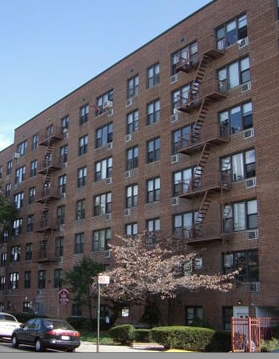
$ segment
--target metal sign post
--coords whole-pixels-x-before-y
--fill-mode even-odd
[[[97,312],[97,342],[96,351],[99,352],[99,343],[100,325],[100,284],[109,284],[110,280],[110,277],[108,276],[98,276],[98,295]]]

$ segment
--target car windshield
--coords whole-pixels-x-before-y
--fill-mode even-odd
[[[7,314],[0,314],[0,320],[4,321],[8,320],[9,321],[16,321],[16,319],[14,317]]]
[[[55,329],[61,329],[74,330],[74,329],[67,321],[55,320],[46,320],[45,323],[46,326]]]

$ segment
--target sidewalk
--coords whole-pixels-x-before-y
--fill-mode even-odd
[[[94,343],[83,341],[82,340],[80,347],[75,350],[76,353],[86,352],[131,352],[129,353],[138,352],[144,353],[147,352],[161,352],[163,351],[163,347],[157,344],[149,343],[134,343],[133,346],[129,346],[107,345],[99,345],[99,350],[97,351],[97,345]]]

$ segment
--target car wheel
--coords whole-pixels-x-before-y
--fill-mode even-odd
[[[11,340],[12,344],[13,349],[14,348],[18,348],[19,344],[17,337],[14,335],[13,335]]]
[[[43,347],[40,339],[36,339],[35,345],[35,349],[37,352],[44,351],[44,347]]]
[[[75,352],[75,348],[70,348],[65,351],[69,352]]]

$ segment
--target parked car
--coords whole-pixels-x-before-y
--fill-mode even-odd
[[[0,312],[0,339],[6,339],[10,340],[13,332],[16,328],[19,328],[22,323],[18,321],[16,317],[13,315],[8,313],[2,312]]]
[[[67,321],[63,319],[41,318],[32,318],[19,328],[15,329],[11,339],[13,348],[18,348],[21,344],[33,346],[37,352],[42,351],[48,348],[72,352],[80,346],[80,333],[71,325]]]

